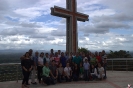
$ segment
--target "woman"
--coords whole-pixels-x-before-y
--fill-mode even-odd
[[[23,72],[23,76],[24,76],[22,83],[22,88],[26,87],[30,88],[26,85],[28,85],[28,82],[31,70],[32,70],[32,65],[33,65],[32,61],[29,56],[29,54],[30,53],[26,52],[25,57],[26,58],[22,60],[21,64]],[[25,85],[25,83],[26,83],[26,84]]]
[[[59,65],[59,68],[57,68],[58,72],[58,80],[61,84],[62,80],[64,80],[64,67],[63,69],[61,62]]]
[[[97,67],[96,69],[94,65],[91,65],[92,68],[91,71],[92,80],[96,80],[97,76]]]
[[[52,80],[51,76],[50,78],[51,70],[49,69],[49,65],[47,61],[45,64],[45,65],[42,70],[43,70],[43,83],[44,81],[47,85],[54,84],[54,80]]]
[[[56,67],[58,67],[60,62],[60,58],[58,57],[58,53],[56,51],[54,59],[55,61]]]
[[[67,63],[65,68],[64,69],[65,76],[66,80],[66,82],[71,82],[72,73],[71,66],[70,68],[69,63]]]
[[[101,63],[98,63],[98,79],[99,77],[102,81],[103,79],[104,75],[105,77],[104,69],[101,65]]]
[[[42,52],[41,51],[40,56],[38,59],[38,68],[37,66],[38,74],[38,78],[40,84],[41,82],[42,70],[42,69],[44,65],[43,56],[44,58],[44,53]]]

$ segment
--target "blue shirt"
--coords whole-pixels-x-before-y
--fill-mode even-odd
[[[89,70],[90,65],[87,61],[87,64],[86,62],[83,64],[84,70]]]
[[[37,67],[38,65],[38,56],[34,56],[33,58],[34,64],[35,62]]]
[[[61,64],[62,62],[62,67],[66,67],[66,60],[67,60],[65,56],[61,56],[60,59]]]

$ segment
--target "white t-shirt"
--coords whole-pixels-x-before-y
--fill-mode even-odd
[[[85,61],[85,59],[89,60],[87,59],[89,58],[85,57],[83,59],[83,64]]]
[[[91,73],[92,76],[93,74],[97,76],[98,74],[97,75],[97,70],[98,69],[94,68],[94,73]]]
[[[99,68],[98,66],[98,69],[99,73],[104,73],[104,68],[102,67]]]
[[[38,61],[42,66],[43,64],[43,59],[44,58],[40,57],[39,56]]]
[[[50,59],[46,57],[46,62],[50,63]]]
[[[64,71],[66,74],[66,75],[70,76],[71,67],[66,67],[65,66]]]

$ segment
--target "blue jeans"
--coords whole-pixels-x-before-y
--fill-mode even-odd
[[[84,70],[84,77],[85,81],[89,81],[89,77],[90,73],[89,70]]]

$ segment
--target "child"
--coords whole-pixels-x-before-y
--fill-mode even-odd
[[[90,69],[90,64],[89,64],[87,59],[85,59],[85,61],[83,65],[84,69],[84,77],[85,81],[89,81]]]

